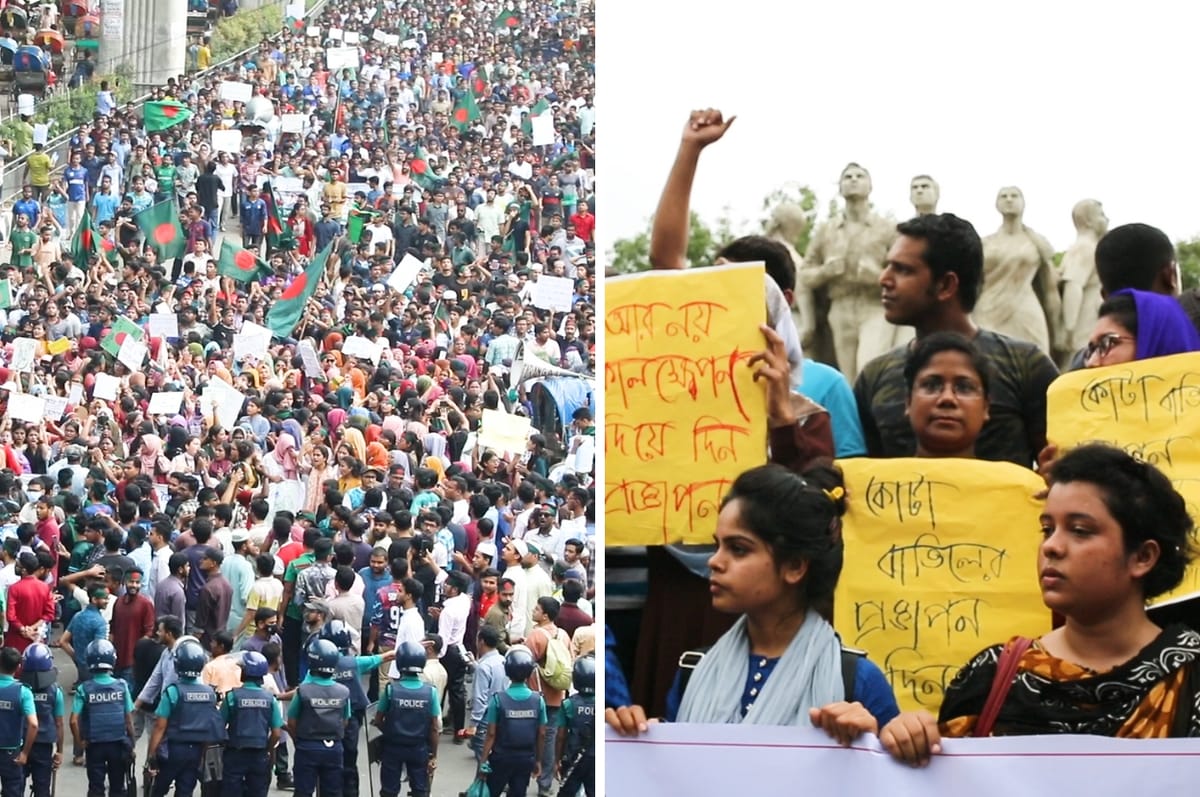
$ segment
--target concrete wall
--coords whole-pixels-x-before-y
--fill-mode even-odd
[[[111,72],[123,63],[133,68],[135,86],[163,85],[168,78],[181,75],[185,71],[187,44],[187,0],[100,0],[101,34],[99,45],[99,72]]]

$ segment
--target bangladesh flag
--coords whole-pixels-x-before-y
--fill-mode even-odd
[[[295,248],[295,240],[290,228],[286,227],[280,206],[273,192],[271,184],[267,183],[263,187],[262,196],[267,206],[267,212],[266,233],[268,245],[272,250],[289,250]]]
[[[139,326],[124,316],[117,316],[108,334],[101,340],[101,348],[115,358],[126,338],[131,335],[136,341],[142,341],[144,337],[144,332]]]
[[[251,282],[270,273],[270,267],[254,253],[241,247],[236,246],[227,239],[223,241],[217,266],[219,274],[243,282]]]
[[[266,326],[277,336],[283,338],[289,337],[301,320],[307,302],[314,293],[323,275],[332,247],[332,242],[313,258],[304,273],[296,277],[273,304],[266,317]]]
[[[488,85],[487,81],[477,69],[470,78],[470,89],[476,100],[489,94]]]
[[[531,118],[540,116],[550,111],[551,107],[549,103],[544,98],[540,98],[531,108],[529,112],[528,117],[522,124],[522,129],[525,135],[532,138],[533,132]]]
[[[466,91],[462,96],[453,109],[451,119],[453,125],[461,132],[466,132],[472,123],[480,119],[481,115],[476,103],[475,97],[471,91]]]
[[[184,122],[192,117],[192,111],[184,104],[172,101],[145,102],[143,116],[144,126],[147,133],[155,132],[167,129]]]
[[[433,315],[434,327],[434,332],[448,333],[451,325],[449,310],[443,302],[439,301],[435,307]]]
[[[186,239],[174,201],[169,199],[143,210],[135,216],[135,221],[145,236],[147,242],[154,250],[160,262],[183,256],[186,250]]]
[[[89,210],[86,205],[83,214],[72,239],[71,250],[72,259],[76,266],[82,270],[86,270],[90,256],[95,255],[100,256],[100,234],[95,230]]]
[[[520,26],[521,18],[518,12],[514,10],[503,10],[494,20],[494,27],[497,29],[513,30]]]
[[[433,172],[428,160],[428,154],[423,147],[417,147],[414,157],[410,163],[410,168],[413,181],[421,188],[425,190],[433,190],[440,187],[441,181]]]
[[[0,309],[8,309],[12,307],[14,303],[14,293],[11,282],[7,279],[0,279]]]

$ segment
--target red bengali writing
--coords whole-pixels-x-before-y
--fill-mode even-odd
[[[675,428],[675,424],[668,422],[647,422],[636,424],[623,423],[623,416],[613,413],[606,413],[605,424],[607,454],[618,453],[623,456],[646,462],[665,457],[667,453],[667,433]]]
[[[717,312],[728,312],[727,306],[714,302],[701,300],[675,305],[664,302],[630,303],[610,308],[605,315],[605,329],[610,341],[615,337],[627,336],[632,340],[635,350],[640,351],[642,341],[658,338],[682,338],[694,343],[699,343],[710,336],[713,322]]]
[[[732,483],[730,479],[720,478],[685,483],[673,483],[667,480],[622,480],[618,482],[606,482],[605,516],[630,518],[647,513],[655,513],[658,517],[656,525],[662,532],[664,544],[672,541],[672,532],[694,534],[697,520],[705,521],[705,527],[710,528],[720,510],[720,502]],[[686,523],[686,529],[680,528],[680,523]]]
[[[717,355],[697,358],[682,354],[667,354],[654,357],[632,357],[607,362],[605,366],[606,397],[613,407],[629,410],[631,396],[641,389],[653,394],[648,403],[673,404],[686,396],[693,402],[701,398],[729,399],[741,417],[749,423],[750,417],[737,383],[736,370],[739,364],[750,359],[754,354],[735,349],[727,355]]]

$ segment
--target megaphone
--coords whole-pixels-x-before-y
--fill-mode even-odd
[[[510,386],[514,388],[523,383],[538,378],[569,378],[589,380],[593,377],[549,364],[539,358],[525,359],[523,346],[518,358],[514,361],[510,369]]]

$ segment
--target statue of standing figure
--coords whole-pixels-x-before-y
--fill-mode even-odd
[[[1086,346],[1096,323],[1098,311],[1102,302],[1100,282],[1095,263],[1095,253],[1098,242],[1108,230],[1108,220],[1099,201],[1086,199],[1077,203],[1072,210],[1072,220],[1077,232],[1076,240],[1065,253],[1061,265],[1063,321],[1070,349],[1074,351]]]
[[[1062,304],[1058,289],[1058,276],[1053,263],[1053,249],[1046,239],[1023,224],[1025,200],[1020,188],[1004,187],[998,193],[996,207],[1002,216],[1002,225],[997,232],[983,239],[984,261],[984,276],[981,294],[973,315],[976,322],[982,328],[1037,345],[1054,359],[1068,351],[1062,318]]]
[[[914,331],[909,327],[893,327],[884,318],[879,277],[891,245],[897,236],[896,223],[872,212],[869,202],[872,187],[869,173],[857,163],[845,166],[840,178],[840,193],[845,202],[844,213],[818,227],[809,245],[804,266],[798,273],[798,284],[806,290],[796,292],[803,324],[801,328],[801,339],[811,339],[819,320],[816,309],[822,292],[827,295],[829,303],[827,318],[838,368],[852,384],[862,367],[872,359],[911,339]]]
[[[769,238],[784,245],[793,259],[797,274],[797,281],[794,289],[791,311],[797,332],[800,336],[805,356],[820,359],[818,352],[813,349],[822,347],[814,340],[816,325],[812,316],[815,305],[811,292],[800,282],[799,277],[804,265],[804,259],[795,248],[794,243],[800,239],[809,223],[803,207],[796,203],[784,203],[775,207],[764,225],[764,234]],[[809,332],[808,337],[804,339],[803,334],[807,328]]]
[[[928,215],[937,213],[937,205],[940,198],[940,186],[930,175],[919,175],[912,178],[910,186],[910,200],[917,215]]]

